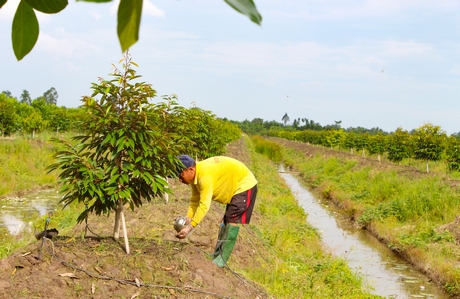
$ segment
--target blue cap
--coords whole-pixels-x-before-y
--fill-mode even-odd
[[[182,168],[179,168],[178,173],[178,177],[182,171],[186,169],[195,165],[195,160],[189,156],[184,154],[178,157],[178,159],[182,162],[183,166]]]

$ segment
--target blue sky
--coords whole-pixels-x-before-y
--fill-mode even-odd
[[[254,0],[263,18],[261,27],[229,7],[224,1],[208,0],[144,0],[144,11],[141,22],[140,39],[130,50],[134,61],[139,64],[138,72],[144,81],[151,83],[160,95],[177,94],[181,105],[188,107],[194,105],[212,112],[218,116],[240,121],[257,118],[279,121],[286,112],[291,119],[306,118],[324,125],[342,121],[342,127],[378,127],[389,132],[399,127],[411,130],[429,122],[439,126],[449,134],[460,131],[460,1],[387,0],[383,1],[303,0]],[[18,98],[25,88],[34,99],[53,86],[58,91],[58,106],[78,107],[82,96],[91,94],[90,85],[101,77],[108,79],[113,65],[123,58],[116,34],[116,18],[117,2],[101,4],[70,1],[68,7],[58,15],[39,15],[40,29],[39,40],[31,53],[19,62],[15,59],[11,44],[11,23],[18,0],[9,0],[0,11],[0,54],[2,65],[0,75],[0,91],[8,90]]]

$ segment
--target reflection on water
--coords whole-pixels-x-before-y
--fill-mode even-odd
[[[60,200],[60,195],[53,189],[51,190],[45,190],[29,195],[22,197],[8,197],[0,201],[0,228],[4,226],[11,235],[17,235],[26,230],[31,230],[32,225],[31,221],[38,217],[44,216],[48,214],[48,212],[55,210],[59,200]]]
[[[357,229],[350,224],[348,220],[342,218],[333,211],[332,207],[322,204],[305,188],[299,182],[293,175],[286,173],[280,173],[295,196],[300,206],[302,206],[308,215],[307,222],[318,229],[322,237],[323,242],[333,255],[346,259],[349,266],[364,278],[365,285],[371,293],[389,298],[437,298],[441,299],[449,298],[441,289],[431,283],[429,278],[416,270],[366,231]]]

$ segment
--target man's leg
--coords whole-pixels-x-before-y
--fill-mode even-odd
[[[235,223],[230,223],[226,225],[225,224],[224,236],[224,240],[222,240],[222,246],[220,251],[216,257],[214,258],[213,263],[221,267],[225,266],[232,252],[236,242],[239,230],[239,226]]]
[[[232,252],[235,245],[239,230],[238,223],[245,224],[249,223],[254,206],[257,192],[257,184],[254,187],[244,192],[234,195],[231,201],[227,206],[224,218],[225,228],[223,231],[220,253],[214,258],[213,262],[220,267],[225,266]]]
[[[222,246],[225,238],[226,226],[224,223],[221,223],[218,235],[218,237],[214,253],[213,252],[210,256],[214,258],[218,256],[221,252],[222,250]]]

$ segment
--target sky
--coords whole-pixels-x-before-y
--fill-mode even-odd
[[[253,0],[263,18],[261,27],[234,10],[222,0],[144,0],[139,41],[129,49],[133,59],[139,66],[137,71],[142,81],[151,83],[159,96],[152,101],[160,101],[162,95],[177,94],[180,106],[189,107],[195,106],[211,111],[218,117],[239,121],[261,118],[265,121],[281,121],[286,112],[291,120],[306,118],[324,126],[340,121],[343,128],[357,127],[380,128],[390,133],[400,127],[409,131],[428,123],[439,126],[448,134],[460,132],[460,1],[456,0],[361,0]],[[28,90],[33,100],[52,87],[58,92],[57,106],[79,107],[82,97],[91,94],[91,84],[100,78],[109,79],[114,65],[118,67],[123,55],[116,33],[117,1],[98,4],[72,0],[62,12],[53,15],[39,14],[40,34],[34,49],[21,61],[16,61],[11,42],[11,24],[19,0],[9,0],[0,10],[0,92],[8,90],[18,99],[24,90]]]

